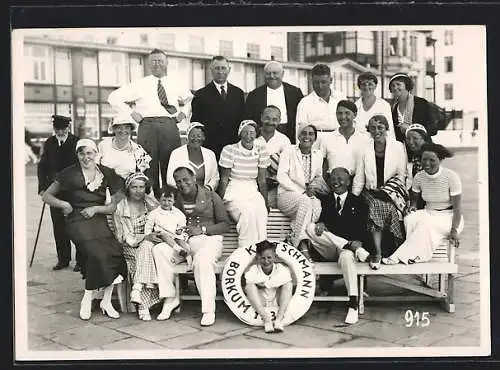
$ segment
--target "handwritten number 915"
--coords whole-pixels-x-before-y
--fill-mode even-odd
[[[429,312],[421,312],[417,311],[413,312],[412,310],[406,310],[405,315],[405,320],[406,322],[405,327],[410,327],[414,326],[419,327],[426,327],[430,325]]]

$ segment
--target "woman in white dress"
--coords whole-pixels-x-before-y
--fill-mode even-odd
[[[291,233],[290,237],[292,245],[299,248],[308,258],[306,228],[309,223],[318,221],[321,211],[321,203],[317,195],[328,193],[329,189],[322,175],[324,156],[323,151],[314,145],[317,137],[316,128],[312,125],[308,125],[301,128],[298,137],[299,143],[288,147],[282,152],[278,168],[277,179],[279,184],[278,189],[278,209],[291,218]]]
[[[355,128],[361,132],[364,132],[368,134],[367,127],[370,118],[377,114],[382,115],[386,118],[389,123],[389,129],[387,135],[388,139],[395,139],[394,128],[392,122],[392,116],[391,107],[389,103],[383,99],[376,96],[375,92],[378,82],[377,76],[370,72],[366,72],[359,75],[357,79],[357,84],[361,93],[361,97],[355,102],[357,109],[357,115],[355,121]]]
[[[463,229],[464,223],[461,208],[461,197],[462,189],[460,177],[456,172],[440,165],[443,159],[453,156],[450,152],[440,144],[428,143],[422,147],[421,161],[423,170],[416,174],[412,184],[411,199],[411,204],[408,215],[404,219],[407,236],[403,244],[390,256],[381,261],[385,264],[395,264],[400,262],[406,264],[428,261],[432,259],[433,251],[443,240],[448,239],[453,246],[458,247],[459,243],[459,235]],[[421,210],[416,210],[416,204],[420,197],[426,202],[425,208]]]
[[[219,182],[219,175],[215,153],[211,150],[202,146],[205,140],[205,130],[204,125],[198,122],[192,122],[187,129],[187,136],[188,140],[186,144],[174,150],[171,155],[167,169],[166,181],[169,186],[176,187],[175,181],[173,175],[174,170],[181,166],[186,166],[192,168],[195,172],[197,183],[202,186],[206,187],[210,190],[216,190]]]
[[[100,156],[99,160],[100,164],[108,167],[114,169],[117,174],[125,180],[128,176],[138,171],[143,172],[148,169],[151,158],[147,152],[138,144],[133,141],[131,137],[133,131],[137,130],[137,124],[130,115],[120,115],[113,120],[110,128],[114,135],[111,137],[106,137],[98,144],[98,148]]]
[[[226,145],[222,150],[219,162],[220,168],[220,183],[218,191],[225,204],[227,210],[232,219],[237,222],[238,242],[239,247],[246,247],[261,241],[267,239],[267,221],[269,208],[267,198],[267,169],[270,163],[270,159],[265,146],[255,144],[257,133],[257,124],[252,120],[243,120],[239,126],[238,134],[241,139],[238,143]]]

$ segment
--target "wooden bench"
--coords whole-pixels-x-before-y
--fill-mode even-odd
[[[363,314],[365,300],[374,301],[415,301],[431,299],[441,301],[448,312],[455,312],[453,301],[453,274],[458,273],[458,266],[455,262],[455,249],[445,242],[435,250],[432,261],[410,265],[399,264],[395,265],[382,265],[379,270],[372,270],[367,263],[357,262],[357,268],[359,292],[359,312]],[[365,297],[365,277],[376,275],[379,280],[389,284],[404,288],[419,294],[420,295],[374,296]],[[271,209],[267,224],[268,240],[276,242],[283,241],[290,232],[290,219],[276,209]],[[227,258],[237,247],[237,235],[235,225],[231,225],[231,231],[224,235],[222,258],[218,261],[216,272],[220,274]],[[341,275],[342,273],[337,263],[325,262],[314,262],[314,268],[317,276],[326,275]],[[187,271],[187,267],[184,263],[176,266],[176,286],[181,288],[180,275],[193,273]],[[348,296],[315,296],[314,301],[349,301]],[[399,275],[419,275],[419,285],[395,278]],[[181,289],[177,289],[179,300],[199,300],[200,296],[184,294]],[[438,278],[438,285],[437,289],[431,286],[429,278],[436,274]],[[217,299],[222,300],[222,296],[218,294]]]

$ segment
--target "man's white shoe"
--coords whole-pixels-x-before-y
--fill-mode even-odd
[[[361,262],[365,262],[367,259],[370,253],[363,248],[361,247],[360,247],[356,249],[355,254],[356,258]]]
[[[358,322],[359,318],[358,314],[358,310],[353,308],[349,308],[347,315],[345,319],[345,323],[349,324],[353,324]]]
[[[202,327],[203,326],[210,326],[214,324],[215,322],[215,313],[211,312],[212,313],[203,313],[203,315],[200,323]]]
[[[179,299],[176,298],[172,299],[166,298],[166,300],[160,313],[157,317],[157,320],[161,321],[169,319],[171,315],[172,311],[173,311],[178,307],[179,307],[180,303]]]

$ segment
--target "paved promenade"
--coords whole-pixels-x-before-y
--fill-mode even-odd
[[[35,351],[52,350],[134,350],[187,349],[273,349],[296,348],[423,347],[480,346],[479,225],[477,175],[477,152],[469,150],[458,152],[455,157],[446,161],[445,165],[460,172],[463,184],[463,207],[465,226],[460,247],[457,251],[459,273],[455,283],[456,312],[452,314],[446,312],[438,304],[429,302],[385,303],[366,302],[365,313],[357,324],[350,326],[342,324],[347,310],[342,302],[329,303],[321,302],[314,303],[307,314],[280,334],[265,334],[262,328],[250,327],[239,321],[221,301],[217,302],[217,317],[215,326],[205,328],[200,326],[199,302],[185,302],[182,312],[174,314],[170,320],[161,323],[157,321],[145,322],[139,321],[134,313],[123,314],[118,321],[105,317],[96,309],[88,323],[79,319],[79,305],[83,290],[83,283],[79,273],[72,272],[72,268],[56,272],[50,269],[57,262],[48,208],[45,214],[34,264],[31,269],[27,267],[28,316],[28,348]],[[27,244],[27,265],[31,254],[42,204],[36,193],[37,183],[33,166],[27,168],[26,188],[27,222],[26,234]],[[418,326],[406,327],[404,315],[408,308],[414,312],[429,312],[430,324],[425,328]],[[376,277],[369,277],[368,293],[400,293],[399,289],[378,282]],[[344,289],[340,280],[338,289]]]

